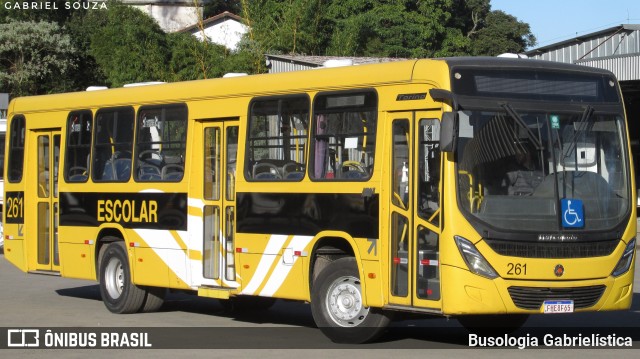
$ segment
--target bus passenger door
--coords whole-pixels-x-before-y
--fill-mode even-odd
[[[31,167],[28,173],[34,174],[35,178],[31,178],[28,183],[35,184],[36,210],[31,215],[36,215],[35,221],[26,221],[26,223],[37,223],[37,241],[33,242],[36,248],[29,248],[29,253],[36,253],[35,270],[59,272],[60,268],[58,245],[58,218],[59,212],[58,181],[60,146],[60,130],[54,131],[34,131],[30,137],[37,139],[31,146],[35,146],[34,150],[29,155],[26,165]]]
[[[404,113],[402,114],[393,114],[391,120],[391,167],[387,173],[391,174],[390,207],[389,230],[389,249],[390,255],[389,262],[390,274],[389,303],[397,305],[410,306],[412,302],[412,286],[414,274],[412,270],[413,264],[413,221],[411,208],[412,204],[412,187],[413,181],[411,177],[413,171],[411,146],[412,140],[412,131],[413,113]]]
[[[441,307],[439,271],[439,225],[440,217],[439,204],[440,152],[438,147],[439,131],[439,122],[435,116],[423,111],[402,113],[393,113],[391,120],[391,167],[388,172],[392,174],[390,195],[389,228],[389,273],[390,277],[389,302],[393,305],[419,307],[438,311]]]
[[[414,270],[416,274],[413,295],[413,307],[427,308],[439,311],[442,307],[440,272],[439,242],[441,213],[440,209],[441,187],[440,175],[441,171],[441,153],[439,148],[440,128],[439,113],[416,112],[416,129],[413,151],[416,157],[415,162],[415,172],[412,176],[415,182],[414,199],[414,255],[415,261]]]
[[[236,269],[234,260],[235,252],[235,211],[236,207],[235,188],[236,164],[238,137],[238,119],[226,119],[219,121],[212,121],[202,122],[203,131],[202,132],[204,149],[203,164],[203,224],[203,249],[202,266],[205,283],[211,283],[212,279],[215,286],[234,288],[238,286],[236,279]]]

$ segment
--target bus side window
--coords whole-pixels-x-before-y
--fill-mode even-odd
[[[440,179],[440,164],[441,164],[439,143],[440,135],[440,122],[437,120],[432,120],[422,119],[420,122],[418,136],[418,176],[419,180],[418,185],[418,212],[421,217],[436,225],[439,225],[440,201],[439,191]]]
[[[91,137],[93,128],[92,115],[91,111],[86,110],[84,111],[75,111],[70,113],[67,122],[67,142],[65,164],[64,173],[64,177],[67,182],[86,182],[88,177],[90,166]]]
[[[300,181],[305,175],[305,154],[307,139],[310,101],[306,95],[275,97],[254,100],[250,106],[250,115],[248,133],[248,147],[245,170],[246,178],[258,181]]]
[[[9,140],[8,177],[8,181],[13,183],[22,181],[23,168],[25,137],[25,116],[14,116],[11,122],[10,129]]]
[[[184,162],[186,151],[187,117],[187,107],[183,104],[174,104],[158,106],[145,106],[140,108],[138,112],[138,122],[136,142],[136,153],[134,174],[136,181],[148,181],[177,182],[181,181],[184,175]]]
[[[93,151],[92,177],[94,181],[112,181],[125,182],[129,180],[131,172],[131,155],[133,143],[134,112],[133,108],[127,107],[120,108],[111,108],[98,110],[95,117],[95,127]]]
[[[317,180],[364,181],[370,178],[374,163],[375,143],[377,120],[377,97],[375,91],[366,91],[320,94],[314,100],[313,132],[311,150],[311,164],[310,177]]]

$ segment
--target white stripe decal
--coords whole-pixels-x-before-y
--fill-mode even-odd
[[[264,253],[261,257],[259,264],[250,281],[242,291],[242,294],[254,295],[254,293],[263,281],[277,256],[280,250],[289,236],[283,235],[272,235],[265,249]]]
[[[188,284],[188,276],[186,268],[187,261],[186,254],[169,231],[163,230],[135,229],[135,231],[153,250],[167,265],[182,281]]]
[[[267,283],[259,295],[262,296],[271,297],[280,288],[298,259],[296,255],[293,264],[285,265],[282,260],[279,261],[274,271],[267,281]],[[295,236],[292,240],[288,247],[293,249],[293,251],[303,251],[309,243],[313,237],[307,236]]]
[[[188,202],[187,203],[188,207],[193,207],[197,208],[202,209],[204,205],[204,201],[200,199],[194,198],[188,198]]]

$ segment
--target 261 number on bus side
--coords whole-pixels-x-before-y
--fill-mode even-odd
[[[7,197],[5,207],[7,222],[12,222],[17,220],[21,221],[24,217],[24,198],[21,196],[14,197]]]

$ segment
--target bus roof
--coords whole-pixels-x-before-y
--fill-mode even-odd
[[[358,66],[358,71],[354,71],[354,67],[331,68],[314,71],[301,71],[273,74],[265,74],[170,83],[138,87],[116,88],[105,90],[13,98],[13,113],[35,112],[67,109],[80,107],[89,108],[97,106],[127,106],[138,103],[162,103],[191,100],[262,95],[289,93],[293,91],[300,91],[322,89],[329,90],[333,89],[338,90],[355,86],[370,86],[406,82],[411,81],[414,66],[417,60]]]
[[[138,104],[155,104],[193,100],[234,97],[276,95],[294,92],[343,90],[354,87],[369,87],[418,81],[436,83],[444,88],[448,87],[448,71],[441,71],[447,67],[463,66],[496,67],[520,67],[609,73],[607,71],[575,65],[539,60],[486,57],[457,57],[450,58],[410,60],[386,63],[318,69],[314,71],[302,71],[189,81],[137,87],[118,88],[96,91],[88,91],[16,98],[12,100],[13,107],[9,106],[13,113],[27,113],[84,108],[126,106]],[[428,71],[438,68],[436,72]]]

